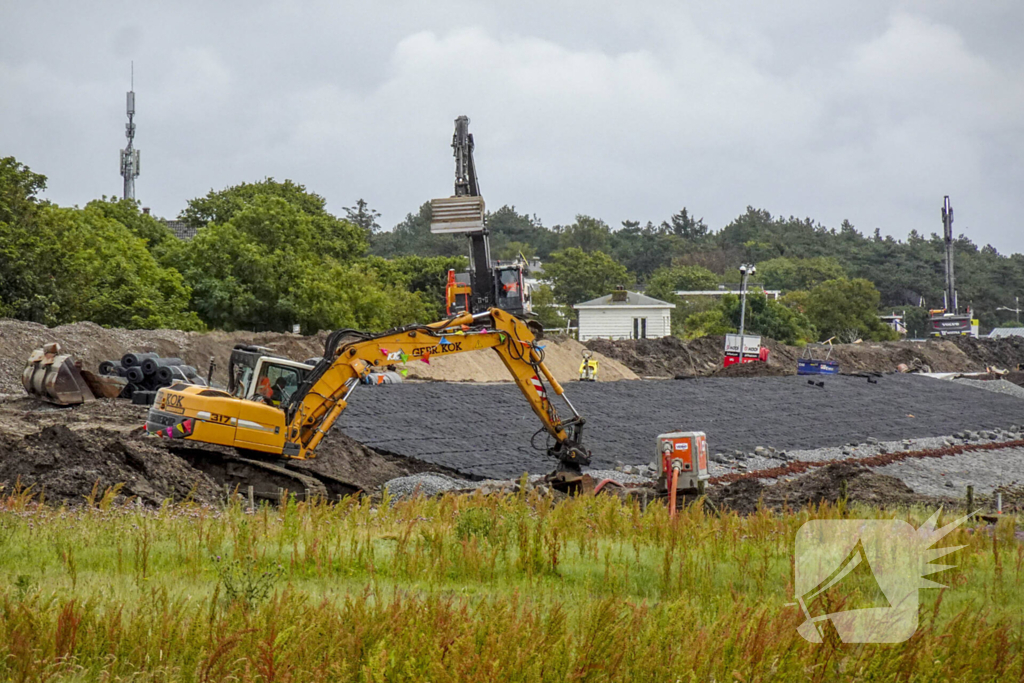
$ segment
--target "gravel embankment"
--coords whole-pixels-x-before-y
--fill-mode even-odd
[[[1012,396],[1019,398],[1024,398],[1024,388],[1006,380],[1001,379],[997,380],[977,380],[966,378],[957,378],[952,380],[954,382]]]
[[[1016,483],[1024,481],[1024,448],[1007,448],[990,451],[976,451],[939,458],[911,458],[882,467],[873,468],[875,472],[899,478],[917,493],[939,496],[964,497],[967,485],[974,485],[975,495],[990,494],[997,486]]]
[[[742,379],[712,378],[591,384],[574,382],[566,384],[566,393],[586,420],[585,443],[593,452],[593,469],[610,470],[620,463],[634,466],[651,462],[658,433],[688,429],[706,431],[712,453],[735,459],[747,469],[760,469],[784,463],[781,454],[806,460],[800,451],[833,449],[836,457],[850,457],[842,448],[850,443],[863,444],[872,439],[902,447],[906,438],[917,448],[930,447],[916,442],[965,430],[982,431],[1009,427],[1023,420],[1019,398],[960,383],[911,375],[886,375],[874,383],[852,376],[824,378],[825,388],[809,385],[803,376]],[[337,425],[350,436],[372,448],[433,463],[474,478],[517,478],[522,472],[545,473],[555,464],[542,450],[531,449],[530,440],[540,425],[515,386],[441,383],[407,384],[358,389]],[[557,396],[554,404],[564,414],[569,413]],[[543,449],[545,440],[541,434],[535,444]],[[730,471],[722,462],[718,474]]]

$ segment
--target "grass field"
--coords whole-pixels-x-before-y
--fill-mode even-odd
[[[1014,518],[1002,520],[995,528],[958,529],[940,544],[968,546],[941,561],[958,566],[931,577],[950,588],[923,590],[919,630],[912,639],[896,645],[810,644],[796,633],[804,615],[793,605],[793,538],[808,518],[876,517],[894,513],[831,507],[780,514],[763,511],[747,517],[708,514],[693,506],[671,521],[662,505],[643,510],[609,497],[583,497],[560,503],[532,495],[420,499],[372,508],[368,502],[335,505],[295,503],[248,512],[238,505],[217,509],[171,504],[157,511],[112,505],[109,495],[78,509],[40,507],[23,494],[0,500],[0,575],[4,580],[0,626],[0,680],[262,681],[1024,681],[1024,544],[1014,536]],[[931,511],[913,510],[895,514],[918,525]]]

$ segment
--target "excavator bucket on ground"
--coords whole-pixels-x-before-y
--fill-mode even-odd
[[[82,374],[81,369],[69,354],[62,354],[59,343],[51,343],[33,351],[22,376],[23,385],[27,393],[33,397],[59,405],[73,405],[95,400],[95,396]]]

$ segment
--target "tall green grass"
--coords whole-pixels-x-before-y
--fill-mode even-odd
[[[809,644],[795,632],[803,617],[793,602],[792,539],[808,518],[877,517],[893,513],[828,506],[779,514],[763,510],[747,517],[709,514],[695,505],[673,519],[657,503],[646,510],[610,497],[582,497],[559,503],[531,492],[512,496],[422,498],[372,506],[365,500],[336,505],[295,503],[248,512],[237,504],[219,509],[182,504],[150,510],[112,504],[112,496],[96,497],[77,509],[41,507],[22,494],[0,500],[0,677],[4,680],[201,681],[834,681],[1024,681],[1024,544],[1014,536],[1015,518],[1003,519],[995,529],[967,528],[953,533],[944,543],[968,546],[950,557],[958,566],[935,576],[949,589],[922,591],[920,629],[910,641],[896,645]],[[932,511],[908,509],[896,515],[919,525]]]

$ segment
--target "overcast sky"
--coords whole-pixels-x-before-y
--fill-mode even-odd
[[[509,203],[551,225],[571,222],[578,212],[598,216],[617,228],[623,219],[660,222],[685,205],[717,231],[750,205],[835,226],[847,218],[863,233],[941,232],[941,197],[949,193],[956,211],[956,231],[1006,252],[1024,252],[1024,210],[1024,2],[775,0],[767,2],[565,2],[522,0],[511,2],[105,2],[0,0],[0,156],[12,155],[50,179],[46,197],[65,206],[121,192],[117,150],[124,146],[124,102],[132,59],[135,64],[137,146],[142,155],[136,196],[158,216],[175,217],[189,199],[243,181],[289,178],[324,196],[337,215],[361,197],[380,212],[386,229],[428,199],[451,194],[454,173],[450,145],[454,117],[469,114],[483,196],[492,210]]]

